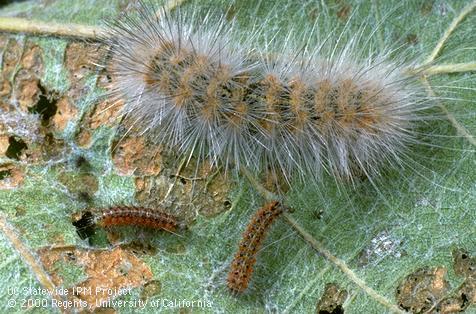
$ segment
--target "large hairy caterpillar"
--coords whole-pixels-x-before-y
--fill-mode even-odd
[[[318,180],[323,171],[336,177],[350,179],[357,174],[371,177],[378,174],[383,164],[401,165],[400,161],[407,146],[417,142],[415,130],[429,108],[435,105],[415,81],[415,76],[406,74],[404,63],[390,60],[391,49],[360,59],[364,52],[357,49],[357,43],[362,34],[341,48],[326,49],[324,44],[312,49],[308,48],[297,57],[291,42],[279,47],[280,55],[261,53],[252,42],[260,32],[259,28],[242,41],[234,40],[233,28],[223,19],[215,20],[210,13],[203,21],[180,12],[168,13],[141,3],[137,14],[126,14],[117,21],[110,23],[104,40],[111,48],[111,71],[114,75],[111,96],[127,100],[122,112],[128,127],[186,155],[195,155],[200,159],[207,158],[228,168],[240,169],[242,165],[257,171],[269,169],[289,179],[299,176]]]

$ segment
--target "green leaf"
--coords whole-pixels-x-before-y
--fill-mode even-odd
[[[190,189],[177,183],[170,207],[185,208],[185,216],[199,213],[194,222],[180,236],[166,233],[145,233],[136,229],[119,231],[124,256],[150,269],[152,276],[136,280],[131,293],[114,299],[127,301],[148,300],[143,313],[178,312],[165,300],[190,301],[178,307],[200,312],[315,312],[328,284],[333,284],[347,293],[342,307],[346,313],[384,313],[401,303],[397,291],[405,282],[406,277],[422,268],[441,267],[448,271],[444,278],[451,288],[433,301],[458,295],[458,287],[470,281],[455,272],[453,251],[461,249],[476,257],[476,161],[473,146],[446,120],[429,121],[423,132],[430,134],[425,140],[434,146],[415,145],[409,153],[411,160],[404,170],[388,169],[377,181],[361,180],[353,186],[332,183],[332,178],[325,178],[320,185],[296,183],[285,196],[286,203],[295,209],[290,215],[346,268],[346,272],[311,247],[284,218],[273,226],[259,255],[250,289],[244,295],[234,296],[226,288],[227,270],[247,223],[255,211],[265,202],[246,178],[233,178],[225,181],[221,175],[214,178],[208,189],[198,180],[195,200]],[[90,130],[91,145],[81,147],[78,138],[105,90],[96,86],[97,73],[89,71],[83,81],[74,81],[65,65],[65,54],[71,39],[18,35],[2,35],[5,40],[1,52],[5,61],[8,40],[17,42],[23,51],[27,51],[29,42],[40,47],[44,66],[40,79],[42,86],[57,107],[62,96],[70,97],[75,112],[62,130],[50,130],[52,136],[41,142],[28,142],[27,156],[20,160],[0,158],[0,166],[15,169],[23,179],[17,187],[0,190],[0,219],[6,223],[0,230],[0,310],[22,312],[24,303],[38,298],[52,302],[47,296],[31,296],[23,289],[44,287],[35,270],[25,258],[25,251],[13,242],[9,234],[15,234],[54,282],[61,282],[66,289],[82,283],[90,276],[83,252],[112,252],[110,235],[100,231],[89,242],[80,239],[72,222],[72,217],[90,207],[137,203],[158,204],[180,163],[173,155],[162,155],[160,173],[144,173],[122,174],[112,159],[115,129],[113,124],[105,124]],[[182,3],[181,10],[196,10],[203,13],[210,9],[236,20],[240,34],[248,35],[256,19],[263,30],[263,40],[277,34],[280,41],[289,30],[304,33],[316,24],[321,31],[351,29],[346,34],[356,34],[365,22],[376,34],[367,34],[373,52],[391,46],[400,40],[405,46],[395,52],[395,58],[400,58],[399,51],[419,65],[426,59],[452,21],[470,1],[428,1],[406,0],[397,4],[390,1],[292,1],[284,0],[200,1]],[[126,1],[57,0],[53,1],[26,1],[1,7],[0,16],[17,16],[44,21],[101,25],[101,19],[116,16],[122,10],[131,10]],[[476,94],[474,72],[433,76],[429,79],[434,92],[443,98],[442,103],[471,134],[476,134],[475,104]],[[435,64],[475,62],[476,56],[474,27],[476,22],[476,12],[472,12],[460,24],[445,44]],[[57,308],[40,306],[28,306],[33,313],[60,312]],[[135,304],[115,308],[122,313],[137,312]],[[154,187],[149,195],[136,190],[144,182]],[[21,68],[19,63],[14,73],[5,79],[12,83]],[[76,164],[80,155],[87,159],[87,166]],[[224,198],[231,200],[231,209],[223,209]],[[132,155],[137,160],[155,161],[150,158]],[[355,277],[369,289],[358,287]],[[14,307],[9,309],[9,299],[16,301]],[[155,290],[147,286],[147,282],[154,282]],[[474,303],[466,310],[476,312]],[[432,281],[426,287],[432,293]],[[47,258],[57,259],[49,265]]]

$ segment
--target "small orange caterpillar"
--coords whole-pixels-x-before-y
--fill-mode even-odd
[[[265,237],[266,232],[277,217],[283,212],[283,208],[279,202],[273,201],[260,208],[253,216],[244,233],[237,252],[231,264],[231,265],[227,280],[229,289],[235,293],[241,293],[245,291],[249,284],[253,271],[253,267],[256,261],[256,255]]]
[[[131,206],[116,206],[97,210],[85,212],[79,220],[72,224],[78,229],[78,234],[83,238],[87,237],[87,232],[82,232],[82,231],[93,228],[93,226],[97,225],[105,228],[117,226],[137,226],[146,228],[166,230],[166,231],[174,233],[179,227],[178,219],[174,216],[155,209]]]
[[[141,207],[135,207],[117,206],[101,210],[100,215],[97,219],[97,224],[103,227],[120,226],[125,226],[130,225],[156,229],[161,229],[172,232],[176,231],[178,226],[177,218],[169,214],[153,209]]]

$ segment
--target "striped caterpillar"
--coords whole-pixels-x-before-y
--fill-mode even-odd
[[[182,155],[191,155],[223,165],[226,170],[232,167],[237,170],[244,166],[258,172],[265,170],[284,175],[289,182],[294,176],[319,181],[322,173],[326,172],[338,178],[353,179],[354,175],[377,176],[383,164],[403,165],[401,160],[408,145],[418,142],[416,138],[418,123],[434,103],[415,82],[415,77],[405,73],[403,63],[390,61],[390,50],[362,60],[355,57],[364,54],[356,48],[356,41],[352,41],[339,51],[332,51],[332,58],[325,58],[326,49],[324,44],[312,49],[308,47],[298,58],[291,52],[296,49],[289,43],[277,48],[284,53],[278,56],[260,53],[253,43],[259,36],[259,29],[240,42],[234,40],[233,28],[228,26],[223,19],[216,21],[210,14],[202,21],[179,12],[155,14],[156,9],[141,3],[137,16],[127,13],[116,21],[109,23],[108,33],[102,40],[111,47],[111,72],[115,78],[111,86],[110,97],[123,99],[127,102],[121,110],[129,129],[148,136],[156,142],[178,150]]]
[[[273,201],[260,208],[252,217],[243,235],[237,252],[231,264],[227,279],[228,288],[235,293],[241,293],[245,291],[249,284],[253,271],[254,264],[256,263],[256,256],[261,245],[265,239],[266,233],[276,218],[283,213],[283,209],[279,202]]]
[[[141,207],[125,206],[114,206],[116,207],[103,208],[85,212],[79,220],[72,223],[78,229],[78,233],[82,239],[83,238],[87,237],[85,230],[92,228],[96,225],[105,228],[119,226],[137,226],[141,227],[168,231],[174,233],[181,226],[177,218],[172,215],[153,209]]]

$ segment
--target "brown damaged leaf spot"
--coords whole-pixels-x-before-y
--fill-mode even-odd
[[[21,59],[21,67],[26,70],[34,74],[38,77],[42,75],[44,67],[43,62],[43,53],[40,47],[35,44],[31,42],[27,42],[23,55]]]
[[[91,132],[81,129],[76,138],[76,140],[79,146],[83,148],[87,148],[91,146],[92,142],[92,136]]]
[[[87,114],[81,124],[81,128],[76,138],[76,140],[81,147],[89,147],[91,144],[93,130],[97,129],[101,126],[107,126],[112,127],[118,119],[122,107],[124,102],[120,100],[111,103],[109,100],[104,100],[95,106],[93,110],[91,110],[89,114]]]
[[[51,122],[51,118],[54,117],[58,110],[57,104],[59,96],[56,92],[52,91],[48,91],[38,82],[39,85],[37,86],[39,90],[38,98],[35,104],[28,108],[28,112],[33,113],[39,114],[42,122],[42,126],[49,127]]]
[[[400,308],[413,313],[418,313],[429,312],[436,308],[440,300],[450,291],[450,287],[448,281],[445,279],[447,271],[444,267],[437,267],[435,268],[422,268],[407,276],[397,289],[396,294],[396,298]]]
[[[21,137],[14,135],[0,135],[0,157],[5,157],[10,159],[29,163],[30,164],[34,164],[38,162],[51,160],[52,156],[56,156],[64,151],[64,142],[54,140],[51,135],[47,134],[43,137],[43,134],[22,134],[26,132],[30,132],[30,130],[23,130],[19,128],[17,131],[25,136]],[[27,119],[25,120],[18,120],[27,123],[32,121]],[[0,131],[2,125],[0,123]]]
[[[36,158],[37,152],[33,152],[27,148],[29,147],[22,138],[12,135],[0,135],[0,157],[5,157],[10,159],[19,161],[32,160]]]
[[[4,136],[0,136],[0,155],[5,155],[5,142],[11,145],[7,147],[10,148],[11,158],[23,161],[26,161],[31,164],[42,162],[48,162],[53,158],[65,152],[65,149],[69,149],[65,145],[64,140],[55,138],[46,128],[42,127],[35,128],[31,123],[35,120],[32,118],[36,116],[31,115],[29,119],[27,115],[24,119],[19,119],[18,122],[26,122],[23,125],[19,124],[12,129],[8,134],[14,134],[12,135],[8,135],[7,141]],[[16,133],[22,134],[22,136],[15,136]],[[11,138],[16,139],[11,142]],[[8,126],[12,127],[13,125]]]
[[[147,145],[144,138],[140,137],[127,137],[119,141],[116,141],[113,145],[112,159],[115,166],[121,175],[129,175],[142,176],[155,175],[159,174],[162,169],[162,156],[161,158],[162,146]]]
[[[102,46],[98,54],[100,59],[96,62],[102,65],[102,67],[98,69],[98,76],[96,82],[96,87],[108,90],[112,88],[112,83],[118,78],[113,75],[115,66],[112,61],[111,47]]]
[[[94,44],[79,42],[71,42],[66,46],[65,54],[64,63],[70,75],[70,79],[73,85],[81,80],[94,70],[95,67],[91,61],[92,60],[99,60],[100,56],[101,46],[98,44]]]
[[[41,48],[32,42],[28,41],[25,45],[21,58],[17,55],[12,55],[9,63],[14,64],[20,63],[16,66],[20,69],[16,72],[14,80],[14,93],[19,103],[22,110],[26,112],[35,104],[40,100],[40,95],[44,92],[40,84],[39,77],[41,77],[44,68],[42,55],[43,55]],[[11,73],[13,73],[15,69],[11,68]],[[12,58],[18,58],[14,61]]]
[[[85,266],[85,270],[89,277],[87,280],[77,285],[79,287],[91,287],[93,292],[99,289],[119,289],[140,287],[152,279],[152,273],[150,267],[144,263],[132,254],[119,248],[116,248],[111,251],[95,252],[87,254],[82,254],[78,256],[79,264]],[[79,294],[77,297],[86,301],[94,307],[97,301],[104,301],[108,299],[108,295],[96,294],[98,295]]]
[[[465,311],[470,306],[476,304],[476,258],[469,255],[467,251],[459,249],[453,251],[454,266],[455,274],[464,278],[464,280],[458,287],[454,293],[443,298],[427,312],[429,313],[456,313]]]
[[[203,181],[198,183],[198,192],[194,197],[193,203],[197,206],[203,205],[198,208],[198,212],[205,217],[213,217],[229,209],[231,204],[228,198],[231,182],[225,176],[221,169],[213,168],[210,163],[203,161],[198,170],[197,176],[205,179]],[[191,176],[194,172],[195,166],[192,168],[188,165],[184,170],[186,175]],[[191,196],[193,192],[192,184],[188,184],[188,192]]]
[[[463,277],[468,278],[473,277],[476,281],[476,257],[471,257],[467,251],[459,249],[455,249],[452,254],[454,261],[454,269],[456,274]]]
[[[15,79],[14,89],[17,96],[17,100],[21,108],[24,112],[28,112],[30,108],[34,106],[39,100],[41,94],[40,83],[39,79],[30,76],[29,72],[23,71],[19,71]]]
[[[176,156],[165,150],[162,155],[164,167],[164,171],[160,176],[146,177],[140,177],[135,179],[136,191],[136,199],[145,206],[150,207],[159,207],[177,216],[188,224],[195,219],[198,214],[208,217],[213,217],[224,211],[229,209],[230,203],[228,197],[230,189],[231,183],[219,169],[211,167],[210,163],[202,161],[197,169],[196,160],[192,159],[186,167],[177,176],[178,161]]]
[[[99,71],[99,73],[98,78],[96,84],[97,87],[108,89],[111,88],[111,85],[113,81],[113,77],[106,68]]]
[[[54,249],[47,247],[39,249],[37,253],[43,266],[50,276],[54,284],[58,287],[63,285],[63,279],[56,272],[56,268],[57,262],[67,260],[68,262],[72,261],[66,256],[73,256],[73,252],[75,248],[72,246],[68,246],[66,247],[62,247]]]
[[[344,312],[343,305],[348,296],[348,292],[340,287],[334,283],[328,283],[325,288],[325,290],[317,305],[317,311],[316,309],[317,314],[330,314],[328,313],[337,314],[343,314]]]
[[[3,78],[0,78],[0,97],[5,99],[9,97],[11,93],[12,89],[12,87],[10,83],[7,79]],[[1,107],[5,107],[7,106],[3,106]]]
[[[459,298],[455,297],[450,297],[443,300],[439,303],[438,307],[433,310],[433,309],[427,313],[432,313],[445,314],[462,312],[465,307],[467,307],[463,304],[466,303]]]
[[[119,291],[122,289],[134,288],[143,286],[152,279],[152,272],[149,266],[144,263],[132,254],[118,247],[110,251],[94,251],[81,249],[71,246],[58,248],[46,248],[40,249],[38,253],[41,261],[46,270],[50,273],[53,281],[57,286],[61,286],[64,280],[55,272],[57,263],[62,262],[70,263],[83,268],[86,275],[87,279],[68,289],[69,293],[67,297],[71,300],[80,299],[87,302],[91,310],[97,309],[96,305],[101,302],[114,299],[118,294],[110,296],[106,293],[107,289],[112,289],[109,291]],[[76,293],[81,287],[83,290],[73,295],[73,287]],[[89,294],[86,289],[91,289]]]
[[[120,114],[120,112],[124,104],[124,101],[120,100],[111,103],[108,99],[98,104],[93,113],[90,117],[90,128],[95,129],[102,125],[113,126],[117,120]]]
[[[12,189],[17,187],[21,185],[24,179],[25,174],[23,170],[17,166],[13,164],[7,164],[0,165],[0,189]]]
[[[464,278],[463,282],[454,294],[442,300],[436,310],[439,313],[455,313],[464,311],[471,305],[476,304],[476,257],[471,257],[467,251],[459,249],[453,251],[454,266],[455,274]]]
[[[69,121],[70,121],[77,117],[78,111],[74,105],[69,97],[61,97],[56,104],[57,108],[56,113],[53,117],[52,121],[55,131],[59,132],[63,131],[66,127]]]
[[[22,45],[16,40],[12,38],[8,40],[8,43],[6,44],[6,48],[3,54],[2,63],[2,76],[6,79],[11,79],[11,77],[14,72],[21,57],[22,51]]]
[[[6,153],[8,149],[10,144],[9,141],[9,136],[7,135],[0,135],[0,157],[6,157]]]
[[[86,93],[90,93],[90,87],[85,86],[86,78],[97,71],[95,63],[99,64],[103,63],[103,59],[107,52],[107,48],[105,46],[98,43],[74,42],[70,42],[65,49],[64,59],[63,63],[68,72],[69,76],[70,87],[68,91],[68,96],[75,101],[81,98]]]
[[[462,287],[457,293],[460,297],[462,299],[463,303],[462,309],[464,309],[470,305],[475,305],[476,303],[476,280],[473,278],[469,279],[467,279],[465,283]]]
[[[14,160],[33,162],[39,160],[41,155],[40,148],[41,143],[43,143],[43,136],[40,131],[40,123],[37,116],[22,112],[17,110],[9,111],[0,110],[0,157],[5,157]]]

